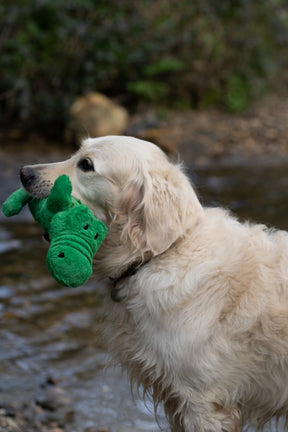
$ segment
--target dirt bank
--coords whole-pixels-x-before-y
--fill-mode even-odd
[[[226,112],[214,109],[202,111],[172,111],[159,115],[151,112],[135,116],[127,132],[145,139],[151,140],[172,154],[178,151],[186,162],[198,165],[205,165],[216,162],[221,163],[231,161],[235,163],[256,162],[275,162],[288,158],[288,97],[281,95],[270,95],[253,106],[248,110],[239,114],[230,114]]]

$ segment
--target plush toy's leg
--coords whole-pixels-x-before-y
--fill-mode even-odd
[[[32,198],[24,189],[20,188],[13,193],[7,198],[3,204],[1,209],[3,213],[4,213],[6,217],[12,216],[18,214],[22,209]]]
[[[63,175],[58,177],[55,182],[47,199],[47,208],[50,212],[55,214],[62,211],[69,209],[71,205],[71,200],[72,186],[69,178],[67,175]]]

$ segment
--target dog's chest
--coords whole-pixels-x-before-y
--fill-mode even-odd
[[[200,357],[205,355],[204,343],[209,337],[211,324],[208,319],[203,322],[202,314],[193,310],[191,306],[187,308],[181,306],[170,309],[164,308],[165,299],[154,296],[149,299],[145,296],[136,296],[129,302],[112,305],[109,315],[110,327],[110,334],[109,338],[113,351],[120,360],[132,373],[137,375],[137,380],[147,381],[147,373],[150,381],[167,379],[177,381],[180,386],[180,380],[188,381],[196,387],[203,379],[202,375],[203,371],[199,371],[198,365],[203,363]]]

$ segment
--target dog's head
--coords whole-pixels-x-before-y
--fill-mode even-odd
[[[172,164],[161,150],[152,143],[130,137],[120,136],[110,136],[106,137],[85,140],[78,152],[69,159],[63,162],[48,164],[32,165],[23,167],[20,174],[22,182],[26,190],[34,196],[40,198],[47,196],[54,182],[59,175],[66,174],[70,177],[73,189],[73,195],[89,206],[96,216],[105,222],[113,233],[119,237],[119,244],[128,245],[135,249],[142,255],[148,251],[158,255],[167,249],[195,223],[202,211],[201,206],[188,180],[178,165]]]

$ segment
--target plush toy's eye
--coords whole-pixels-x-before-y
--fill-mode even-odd
[[[99,236],[98,232],[94,237],[94,238],[96,241]]]
[[[59,259],[60,258],[64,258],[65,256],[66,255],[62,252],[58,254]]]
[[[94,171],[94,168],[92,160],[89,158],[85,158],[83,159],[82,159],[78,162],[77,167],[81,169],[81,170],[85,172]]]
[[[85,230],[87,230],[89,227],[89,225],[87,224],[82,228]]]

